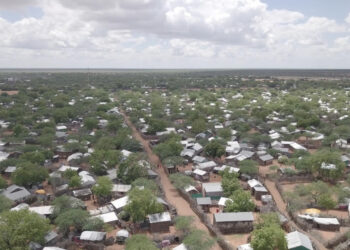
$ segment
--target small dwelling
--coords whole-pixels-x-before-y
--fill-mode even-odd
[[[109,212],[107,213],[106,213],[94,216],[94,218],[98,218],[100,219],[105,223],[107,223],[113,226],[115,226],[118,221],[118,218],[116,214],[114,213],[116,212]]]
[[[104,241],[106,237],[106,233],[105,232],[91,231],[85,231],[81,233],[80,240],[84,241],[95,242],[100,242]]]
[[[330,231],[339,231],[340,229],[340,224],[337,218],[322,218],[314,217],[313,219],[313,223],[314,227],[321,230]]]
[[[203,196],[208,197],[221,197],[223,194],[223,190],[221,184],[221,182],[212,182],[208,183],[202,183],[202,188]]]
[[[237,250],[253,250],[253,249],[250,244],[245,244],[238,246]]]
[[[170,231],[169,230],[170,225],[172,224],[171,217],[169,212],[162,212],[164,213],[160,213],[148,215],[149,220],[150,224],[150,229],[151,233],[166,232]]]
[[[228,200],[233,201],[232,199],[224,197],[221,197],[219,201],[218,202],[219,209],[222,213],[223,212],[226,206],[226,203]]]
[[[255,186],[252,191],[254,195],[254,196],[257,200],[261,200],[261,198],[263,195],[267,195],[268,194],[268,190],[263,186]]]
[[[12,186],[7,187],[2,193],[5,197],[17,203],[19,203],[24,201],[28,199],[31,195],[29,191],[25,188],[20,186],[14,185],[10,185]]]
[[[274,160],[273,156],[269,155],[271,154],[265,154],[267,155],[263,155],[259,156],[259,159],[258,160],[261,165],[265,166],[273,163],[273,158]]]
[[[288,250],[313,250],[312,244],[308,236],[297,231],[293,231],[295,232],[288,233],[286,236],[287,243],[288,247]]]
[[[91,200],[92,193],[91,189],[87,188],[86,189],[82,189],[76,190],[73,191],[73,196],[76,198],[78,198],[85,201],[90,200]]]
[[[208,172],[198,169],[195,169],[193,172],[194,177],[195,179],[200,181],[203,182],[209,181],[209,179],[210,177]]]
[[[210,208],[210,207],[212,204],[211,198],[209,197],[201,197],[196,199],[197,205],[201,207],[201,209],[205,212],[209,212]]]
[[[231,213],[218,213],[214,214],[214,218],[213,223],[221,232],[225,234],[236,233],[248,233],[252,231],[253,227],[254,217],[252,212],[239,212],[233,213],[235,212]]]

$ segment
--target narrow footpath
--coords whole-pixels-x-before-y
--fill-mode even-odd
[[[317,239],[308,232],[305,231],[300,228],[290,217],[287,211],[287,206],[276,187],[274,182],[273,182],[269,180],[265,180],[265,185],[268,190],[273,197],[278,208],[281,213],[288,218],[289,222],[292,226],[300,232],[301,232],[307,235],[312,241],[316,246],[318,250],[327,250],[323,244]]]
[[[165,194],[167,200],[170,204],[176,208],[178,215],[183,216],[190,216],[194,217],[194,224],[196,228],[205,231],[210,234],[207,228],[200,220],[196,213],[194,213],[187,201],[181,197],[175,187],[173,186],[164,170],[164,169],[158,156],[154,154],[148,143],[141,135],[134,125],[132,123],[127,115],[123,112],[121,112],[128,126],[132,129],[132,133],[133,137],[141,143],[143,147],[146,152],[151,163],[152,163],[156,166],[161,165],[161,168],[157,168],[156,172],[157,172],[160,178],[161,184]],[[216,243],[212,249],[215,250],[219,250],[221,249],[217,243]]]

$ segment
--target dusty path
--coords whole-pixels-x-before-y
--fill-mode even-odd
[[[163,167],[161,167],[156,170],[159,175],[162,187],[165,193],[166,198],[168,202],[176,208],[178,215],[183,216],[191,216],[195,218],[194,224],[196,228],[205,231],[209,234],[207,227],[202,223],[197,215],[193,211],[190,207],[186,200],[183,199],[171,183],[166,173],[165,172]],[[161,162],[157,155],[154,154],[147,141],[143,139],[139,132],[132,123],[127,115],[122,112],[122,114],[128,126],[132,129],[132,133],[133,137],[141,143],[148,156],[150,161],[156,166],[161,165]],[[221,249],[216,243],[212,249],[214,250],[219,250]]]
[[[270,193],[273,197],[280,212],[282,212],[284,216],[288,218],[290,224],[299,231],[309,236],[309,237],[316,246],[318,250],[325,250],[328,248],[325,248],[323,244],[309,233],[303,230],[296,224],[294,222],[290,217],[287,211],[287,206],[276,187],[274,182],[271,181],[266,179],[264,183],[266,187],[269,191]]]

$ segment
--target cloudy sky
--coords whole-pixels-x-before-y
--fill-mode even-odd
[[[7,68],[52,68],[191,68],[350,68],[350,0],[167,0],[0,0],[0,68]]]

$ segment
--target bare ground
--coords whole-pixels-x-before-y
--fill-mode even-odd
[[[207,227],[202,223],[197,215],[193,211],[190,207],[186,200],[181,197],[175,187],[173,186],[165,172],[163,167],[156,169],[160,178],[161,184],[163,188],[167,201],[176,208],[178,215],[183,216],[190,216],[194,217],[194,224],[196,228],[205,231],[209,234]],[[136,128],[131,122],[128,116],[123,113],[122,114],[124,117],[127,124],[132,130],[133,137],[141,143],[143,147],[146,152],[151,163],[155,165],[161,165],[161,162],[157,155],[153,153],[152,149],[150,147],[148,142],[144,139],[142,137]],[[222,249],[216,243],[212,249],[217,250]]]

